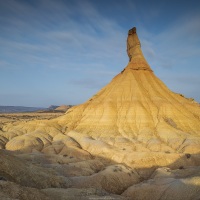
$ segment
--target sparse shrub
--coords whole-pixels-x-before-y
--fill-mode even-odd
[[[72,156],[68,157],[71,159],[74,157]]]
[[[126,150],[124,147],[123,150]]]
[[[128,173],[129,176],[131,176],[131,173]]]
[[[185,155],[188,160],[191,156],[191,154],[188,153],[186,154]]]
[[[125,70],[124,68],[121,72],[121,75]]]
[[[96,173],[100,172],[100,169],[95,169],[94,172]]]
[[[143,177],[139,177],[140,182],[144,181],[146,179]]]
[[[165,153],[169,154],[171,152],[169,151],[165,151]]]
[[[63,155],[63,157],[67,157],[69,155]]]
[[[8,181],[7,180],[5,177],[0,176],[0,180],[4,181]]]
[[[113,169],[113,172],[117,172],[118,170],[117,169]]]
[[[184,169],[184,167],[182,166],[180,166],[179,169]]]

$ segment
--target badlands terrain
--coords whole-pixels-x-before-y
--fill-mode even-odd
[[[169,90],[160,79],[156,77],[143,55],[140,42],[136,32],[136,27],[128,31],[127,46],[127,53],[129,57],[129,63],[113,80],[85,103],[71,108],[65,113],[50,119],[19,120],[9,121],[1,124],[0,133],[0,199],[59,199],[63,200],[90,199],[102,199],[159,200],[198,200],[200,196],[200,105],[192,99],[188,99]]]

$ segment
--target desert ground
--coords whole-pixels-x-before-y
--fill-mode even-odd
[[[21,113],[0,113],[0,126],[1,126],[6,123],[13,122],[21,121],[25,121],[45,119],[51,119],[55,118],[64,114],[65,113],[53,112],[25,112]]]
[[[59,133],[54,136],[50,146],[46,143],[46,151],[33,146],[31,151],[25,149],[21,149],[13,151],[5,150],[6,148],[2,146],[2,150],[0,150],[0,199],[4,200],[11,199],[35,199],[39,200],[47,199],[51,200],[58,199],[64,200],[89,199],[150,199],[198,199],[200,194],[200,154],[171,152],[169,151],[161,152],[157,151],[143,150],[132,151],[129,143],[121,141],[118,145],[121,144],[120,149],[114,149],[99,140],[88,145],[93,149],[94,153],[90,153],[82,148],[84,141],[78,142],[71,137]],[[15,127],[19,124],[23,124],[40,122],[45,123],[51,122],[51,120],[57,120],[65,115],[62,113],[15,113],[5,114],[1,113],[0,117],[1,121],[1,127],[7,127],[11,126]],[[4,128],[0,129],[4,133],[5,137],[1,137],[1,141],[7,137]],[[110,158],[107,157],[102,154],[108,154]],[[101,153],[95,153],[95,151],[101,151]],[[125,160],[122,159],[122,153]]]

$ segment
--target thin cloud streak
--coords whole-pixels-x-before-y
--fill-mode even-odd
[[[80,5],[78,6],[77,11],[87,21],[83,24],[81,24],[74,19],[67,20],[66,27],[62,27],[59,31],[59,28],[52,32],[52,27],[50,23],[49,30],[43,30],[44,24],[46,25],[46,20],[42,15],[31,21],[32,23],[28,24],[22,19],[12,19],[18,24],[15,28],[14,26],[14,30],[17,34],[14,40],[9,38],[5,39],[6,37],[0,38],[0,45],[7,48],[2,50],[5,55],[9,57],[11,54],[19,60],[24,61],[24,53],[29,57],[29,62],[35,62],[36,58],[40,61],[42,56],[52,60],[53,61],[55,57],[59,58],[67,63],[69,60],[71,63],[76,62],[78,56],[79,59],[88,57],[90,61],[96,59],[114,59],[116,55],[116,49],[119,49],[124,45],[123,43],[118,41],[123,41],[124,35],[119,32],[120,28],[115,22],[105,19],[98,14],[95,9],[87,4],[88,7],[92,14],[92,20],[90,15],[85,11],[84,7],[80,10]],[[22,16],[27,15],[27,12],[34,18],[35,14],[35,10],[29,6],[19,5],[16,8],[15,12],[20,11]],[[23,39],[21,41],[21,35],[28,35],[32,30],[35,36],[29,35],[29,37],[33,37],[34,40],[36,40],[34,44],[31,44],[27,41]],[[52,18],[59,23],[60,15],[67,17],[63,14],[65,11],[65,7],[58,6],[60,4],[56,4],[59,8],[60,13],[59,17],[58,15],[54,16],[54,11],[51,18]],[[103,40],[97,33],[96,34],[96,30],[101,31],[104,36]],[[38,29],[33,30],[34,26],[37,26]],[[122,53],[118,50],[118,57]],[[11,8],[15,7],[15,4],[11,7]],[[9,32],[13,32],[13,30],[9,30]],[[49,3],[49,6],[54,4]],[[38,20],[39,17],[43,20]],[[6,55],[5,50],[8,52]],[[53,9],[49,7],[49,10]],[[33,24],[33,28],[31,25],[29,24]],[[31,60],[31,57],[35,59]],[[38,12],[40,13],[40,9]],[[35,25],[35,21],[37,24]]]
[[[158,62],[154,63],[158,66],[159,65],[164,67],[167,65],[172,67],[173,68],[177,66],[177,65],[184,64],[186,68],[186,66],[196,65],[199,63],[193,62],[195,63],[191,63],[194,56],[200,56],[200,47],[199,49],[200,41],[200,22],[199,24],[200,19],[200,15],[195,14],[179,19],[172,24],[171,27],[167,27],[163,32],[159,34],[154,37],[152,42],[153,44],[152,51],[154,51],[156,55],[156,61]],[[181,60],[185,62],[179,63],[177,62],[181,62]]]

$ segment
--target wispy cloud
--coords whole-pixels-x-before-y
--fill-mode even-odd
[[[182,93],[186,96],[195,98],[198,101],[200,101],[199,77],[200,73],[200,36],[200,14],[195,12],[188,12],[175,19],[171,23],[166,25],[161,31],[155,33],[144,29],[142,33],[143,35],[142,44],[142,48],[145,56],[156,73],[170,88],[171,90]]]
[[[102,83],[102,81],[96,79],[90,78],[86,78],[88,79],[74,80],[70,81],[69,83],[74,85],[78,85],[79,87],[85,89],[83,88],[87,89],[85,88],[94,89],[100,88],[104,86]]]
[[[95,62],[105,63],[109,60],[115,60],[115,56],[123,58],[125,53],[124,35],[125,34],[122,28],[113,20],[105,18],[101,15],[98,12],[91,3],[85,1],[84,4],[80,1],[76,1],[73,3],[64,4],[63,1],[43,1],[37,1],[32,5],[23,1],[12,1],[8,4],[4,3],[2,8],[11,14],[2,16],[2,21],[6,21],[3,27],[3,34],[0,34],[0,52],[3,52],[2,59],[9,58],[7,61],[16,58],[19,62],[42,63],[44,67],[46,67],[58,64],[58,68],[65,66],[65,68],[71,68],[71,65],[84,63]],[[62,64],[66,62],[66,66]],[[57,61],[60,60],[60,65]],[[16,61],[16,66],[19,65]]]
[[[52,74],[57,72],[58,77],[65,74],[67,82],[72,87],[82,86],[88,88],[88,95],[106,84],[112,77],[123,69],[128,62],[128,58],[126,54],[126,43],[127,29],[133,26],[138,26],[138,31],[142,45],[142,49],[148,61],[154,70],[161,70],[169,69],[178,73],[183,69],[189,66],[197,71],[198,62],[197,57],[200,57],[200,42],[199,38],[200,32],[200,15],[197,13],[189,13],[183,17],[181,16],[172,22],[168,24],[160,32],[155,32],[155,26],[153,22],[162,16],[162,4],[158,10],[158,5],[151,6],[151,9],[143,9],[143,5],[130,0],[126,0],[122,3],[120,0],[116,0],[113,5],[105,1],[76,0],[72,1],[54,0],[37,0],[33,1],[13,0],[7,1],[0,1],[0,69],[5,69],[16,72],[16,76],[23,76],[23,71],[30,69],[31,72],[36,71],[44,71]],[[147,22],[154,28],[148,29],[150,25],[146,26]],[[147,20],[146,25],[142,20]],[[46,78],[46,82],[51,81]],[[194,83],[196,88],[198,83]]]
[[[190,13],[190,15],[185,16],[178,19],[168,26],[162,32],[158,34],[153,36],[150,44],[147,48],[147,53],[149,49],[156,54],[156,60],[153,60],[155,65],[159,67],[164,67],[169,66],[167,67],[175,68],[181,65],[187,66],[187,65],[191,67],[191,64],[196,65],[199,63],[193,63],[192,60],[195,56],[200,56],[200,47],[199,49],[200,41],[200,22],[199,24],[200,18],[200,14]],[[154,54],[149,56],[153,57]]]

